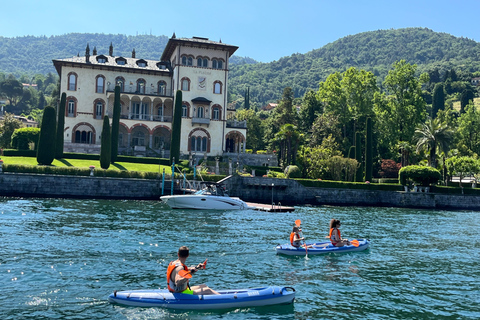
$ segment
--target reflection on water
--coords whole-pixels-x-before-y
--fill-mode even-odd
[[[479,230],[480,218],[477,212],[434,211],[392,208],[300,207],[290,213],[267,213],[252,211],[204,211],[172,210],[160,202],[51,199],[5,199],[0,199],[0,284],[4,291],[0,298],[0,313],[3,319],[73,318],[90,319],[342,319],[475,319],[480,317],[480,273],[477,268],[480,252]],[[298,291],[294,305],[202,312],[165,310],[157,308],[126,308],[109,304],[106,299],[113,290],[166,287],[165,273],[168,262],[176,258],[176,250],[182,245],[188,245],[192,252],[186,264],[196,264],[208,258],[207,269],[195,274],[192,283],[205,283],[216,289],[234,289],[272,285],[292,286]],[[328,222],[332,217],[342,220],[342,236],[349,238],[369,238],[372,244],[368,251],[322,256],[295,257],[275,255],[275,245],[287,242],[294,221],[301,218],[304,235],[308,241],[322,241],[328,233]]]

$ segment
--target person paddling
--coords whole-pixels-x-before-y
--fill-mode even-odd
[[[339,228],[341,225],[340,220],[335,219],[331,219],[330,224],[330,228],[329,237],[332,244],[337,247],[341,247],[345,245],[350,245],[350,241],[347,239],[343,239],[341,238],[341,234]]]
[[[190,287],[189,281],[192,277],[192,274],[201,269],[205,269],[206,261],[195,266],[188,267],[184,264],[189,255],[189,247],[183,246],[178,249],[178,259],[170,262],[167,269],[167,284],[169,292],[199,295],[220,294],[204,284],[194,286]]]
[[[300,236],[301,228],[300,230],[299,226],[295,225],[290,235],[290,242],[293,247],[300,247],[302,243],[301,243],[304,239],[305,238]]]

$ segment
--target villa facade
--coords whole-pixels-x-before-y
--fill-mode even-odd
[[[190,153],[199,156],[220,156],[226,153],[244,153],[246,140],[246,123],[233,120],[235,110],[228,109],[227,102],[229,58],[239,47],[212,41],[206,38],[176,38],[174,34],[169,40],[159,61],[136,58],[134,49],[131,57],[114,56],[112,44],[108,55],[98,54],[95,49],[91,56],[88,45],[84,56],[52,60],[60,77],[60,90],[67,95],[65,110],[64,151],[71,152],[99,153],[103,119],[106,114],[112,121],[115,85],[119,85],[121,90],[121,114],[119,134],[119,154],[138,155],[160,157],[169,157],[173,112],[176,90],[182,90],[182,123],[180,152],[184,157]]]

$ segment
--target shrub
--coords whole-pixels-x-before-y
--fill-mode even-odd
[[[424,186],[428,186],[432,184],[436,184],[442,177],[440,172],[436,169],[431,167],[423,166],[411,165],[413,166],[402,167],[399,173],[399,178],[400,184],[405,186],[409,184],[409,181],[413,181],[417,185]]]
[[[285,174],[287,178],[301,178],[302,176],[301,170],[300,170],[298,166],[294,165],[289,165],[285,170]]]
[[[29,150],[29,144],[32,143],[34,144],[34,149],[37,149],[40,132],[40,128],[25,127],[27,128],[22,128],[16,129],[12,135],[11,142],[12,147],[21,150]]]
[[[394,160],[388,159],[382,159],[381,164],[381,166],[380,177],[385,178],[397,178],[398,176],[399,171],[401,167],[401,164],[397,164]]]

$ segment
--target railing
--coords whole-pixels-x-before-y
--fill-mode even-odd
[[[172,123],[172,116],[164,116],[145,114],[138,115],[130,114],[125,114],[125,113],[120,115],[120,118],[123,119],[139,120],[146,121],[151,121],[168,122]],[[108,112],[108,117],[113,117],[113,113],[112,112]]]
[[[166,89],[159,92],[158,93],[157,88],[146,88],[141,90],[137,90],[136,86],[125,86],[124,90],[121,91],[121,93],[147,95],[154,96],[173,97],[173,91],[169,89],[168,90]],[[107,87],[107,92],[113,92],[115,91],[111,89],[111,85]]]
[[[194,118],[196,117],[192,118],[192,125],[195,124],[208,124],[206,125],[210,124],[210,119],[208,118]]]
[[[227,120],[226,125],[227,128],[242,128],[246,129],[247,128],[247,124],[246,120],[240,121],[229,119],[231,120]]]

